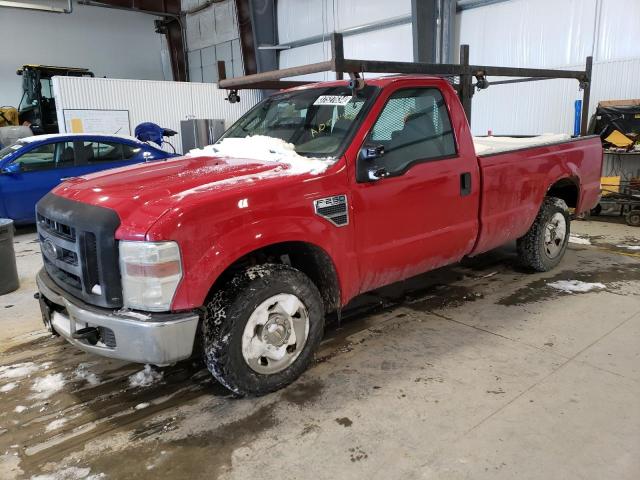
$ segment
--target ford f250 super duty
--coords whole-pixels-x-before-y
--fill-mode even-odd
[[[214,377],[237,394],[260,394],[281,388],[296,379],[308,365],[322,337],[326,313],[339,310],[358,294],[479,254],[516,239],[520,261],[533,271],[548,271],[560,262],[567,246],[571,215],[589,211],[598,201],[602,153],[599,137],[478,138],[475,146],[463,107],[450,83],[439,77],[411,75],[370,79],[356,90],[343,80],[286,89],[265,99],[234,124],[216,144],[186,156],[75,178],[61,184],[37,204],[37,226],[45,266],[36,276],[44,322],[55,332],[89,353],[162,366],[186,359],[199,351]]]

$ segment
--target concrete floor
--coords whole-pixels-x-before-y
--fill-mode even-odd
[[[161,370],[163,376],[147,387],[132,386],[129,378],[143,367],[87,355],[46,333],[40,324],[33,277],[40,263],[34,232],[26,231],[17,236],[16,245],[22,288],[0,298],[0,365],[0,420],[0,478],[78,479],[190,478],[369,479],[640,479],[640,251],[618,245],[640,245],[640,231],[619,223],[573,222],[581,243],[573,243],[559,269],[546,274],[525,274],[516,267],[512,246],[365,296],[357,300],[341,327],[329,326],[315,365],[288,389],[257,399],[235,399],[215,383],[199,363],[188,362]],[[586,293],[566,293],[548,286],[556,279],[603,283],[605,287]],[[18,376],[17,363],[30,375]]]

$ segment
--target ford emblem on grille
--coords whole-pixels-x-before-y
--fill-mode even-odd
[[[42,244],[42,248],[44,253],[47,257],[52,258],[54,259],[58,257],[58,251],[56,245],[49,239],[45,239],[43,243]]]

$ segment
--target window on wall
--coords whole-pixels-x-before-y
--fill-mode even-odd
[[[368,136],[367,145],[383,146],[385,153],[377,162],[379,166],[385,168],[389,174],[397,174],[403,172],[413,163],[423,160],[443,158],[456,154],[455,142],[446,106],[440,91],[434,88],[400,90],[390,97]]]

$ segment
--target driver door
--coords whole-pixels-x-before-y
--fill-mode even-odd
[[[361,265],[361,293],[459,260],[470,251],[475,241],[478,229],[478,167],[475,158],[465,158],[459,154],[446,103],[440,90],[432,87],[417,88],[399,88],[391,93],[363,145],[373,152],[385,150],[378,158],[357,159],[357,181],[353,190],[353,205],[355,216],[356,247],[360,253]],[[475,193],[463,187],[462,179],[468,179],[475,188]]]
[[[67,177],[73,175],[75,156],[72,142],[52,142],[37,146],[21,155],[11,163],[20,163],[20,172],[2,175],[2,189],[8,216],[18,222],[32,222],[35,218],[35,204],[47,193]]]

